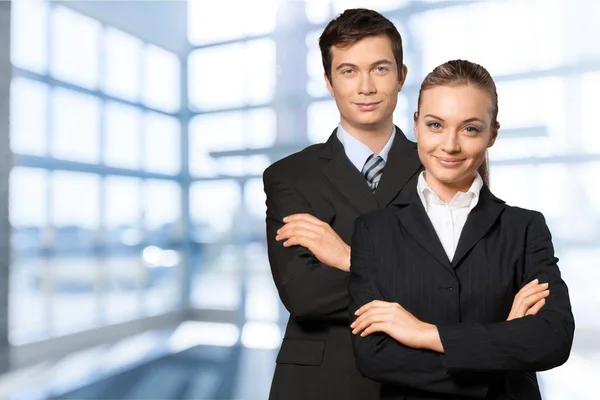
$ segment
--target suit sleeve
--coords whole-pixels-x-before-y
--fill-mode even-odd
[[[302,213],[315,214],[310,206],[288,181],[276,175],[271,169],[267,169],[263,176],[264,189],[266,194],[266,230],[269,261],[272,273],[281,301],[294,318],[301,319],[334,320],[347,321],[348,305],[348,296],[347,289],[349,278],[348,273],[321,263],[309,250],[301,246],[285,248],[282,243],[275,240],[277,230],[283,226],[283,218],[291,214]]]
[[[550,233],[542,214],[535,212],[529,223],[526,237],[525,264],[523,283],[538,278],[541,283],[548,282],[550,293],[543,308],[534,316],[528,316],[514,320],[490,324],[459,324],[451,326],[437,326],[445,352],[445,364],[450,372],[469,371],[492,371],[515,370],[544,371],[565,363],[570,353],[574,332],[574,323],[567,286],[563,280],[557,264],[558,260],[555,256]]]
[[[365,337],[353,335],[353,349],[358,370],[363,375],[376,381],[414,388],[428,392],[458,396],[462,398],[484,398],[490,386],[482,374],[459,375],[450,376],[442,363],[441,355],[435,352],[407,347],[384,333],[376,333]],[[373,238],[362,216],[356,222],[352,240],[351,275],[349,287],[350,303],[350,323],[357,319],[353,313],[363,305],[375,300],[385,300],[375,281],[375,271],[384,265],[378,265],[372,246]]]

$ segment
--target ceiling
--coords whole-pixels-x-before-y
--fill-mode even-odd
[[[133,35],[145,41],[152,43],[181,55],[185,55],[188,49],[187,36],[187,0],[160,0],[156,1],[138,0],[111,1],[83,0],[66,1],[60,0],[53,3],[59,3],[81,13]]]

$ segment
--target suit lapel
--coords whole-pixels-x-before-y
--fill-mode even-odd
[[[326,176],[331,182],[348,200],[357,210],[361,214],[376,210],[378,206],[377,202],[363,176],[350,161],[345,154],[344,149],[336,134],[337,128],[332,134],[326,143],[323,150],[322,157],[330,160],[323,171]]]
[[[408,140],[402,131],[396,126],[396,134],[388,155],[388,158],[382,176],[375,194],[375,198],[380,208],[386,208],[398,194],[410,179],[421,167],[416,148],[416,144]]]
[[[397,214],[402,225],[423,249],[424,249],[447,270],[454,276],[454,270],[450,261],[427,214],[415,187],[415,190],[405,192],[400,199]]]
[[[456,267],[466,255],[485,235],[491,228],[505,207],[504,201],[500,200],[491,193],[488,187],[484,185],[481,190],[478,204],[473,209],[470,213],[463,229],[451,264]]]

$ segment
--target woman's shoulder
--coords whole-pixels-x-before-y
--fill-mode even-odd
[[[509,222],[516,225],[529,225],[533,222],[541,222],[545,223],[545,218],[542,212],[535,210],[513,205],[505,204],[505,209],[502,217]]]
[[[357,224],[361,224],[369,228],[378,228],[378,229],[391,224],[398,225],[398,220],[396,216],[396,211],[393,207],[385,208],[373,211],[360,215],[357,219]]]

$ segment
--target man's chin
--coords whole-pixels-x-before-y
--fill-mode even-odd
[[[385,123],[385,120],[379,117],[375,116],[363,116],[360,118],[358,118],[354,120],[356,125],[361,128],[369,130],[370,129],[376,129]]]

